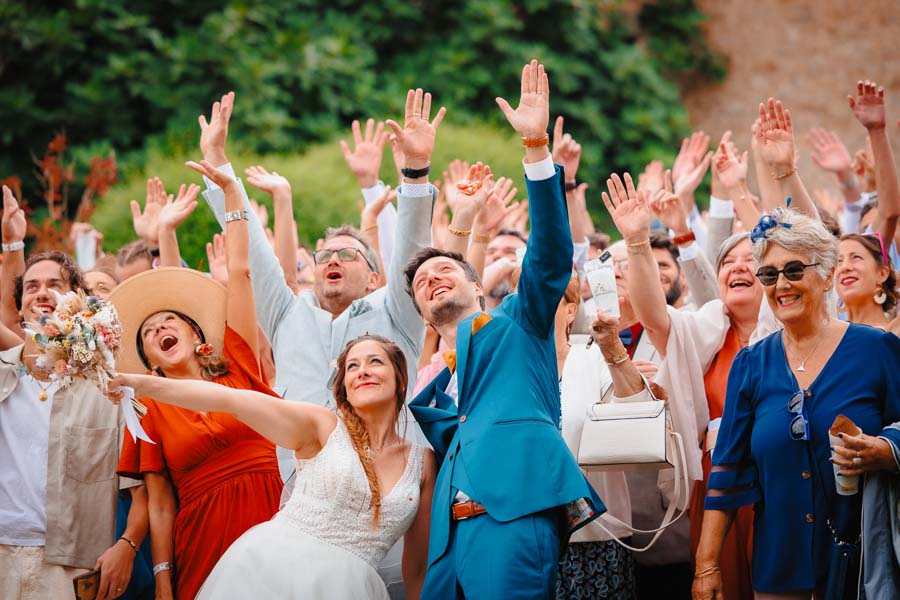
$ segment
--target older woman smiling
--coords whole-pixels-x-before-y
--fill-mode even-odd
[[[694,598],[711,598],[721,591],[720,547],[739,507],[754,504],[753,586],[757,598],[808,598],[826,593],[835,598],[854,597],[858,580],[860,528],[861,494],[838,496],[833,478],[828,430],[839,413],[847,416],[865,433],[845,439],[848,449],[840,449],[840,460],[859,471],[897,470],[893,450],[900,442],[898,431],[884,426],[900,419],[900,399],[895,391],[900,383],[900,339],[878,329],[842,322],[831,316],[826,306],[826,292],[832,285],[838,257],[837,242],[819,221],[781,208],[772,215],[766,215],[751,235],[758,278],[774,313],[785,329],[738,353],[729,376],[723,420],[712,462],[694,588]],[[843,564],[836,563],[841,549]]]

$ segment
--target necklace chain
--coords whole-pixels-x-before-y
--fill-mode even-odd
[[[819,336],[819,338],[816,343],[812,350],[805,358],[801,360],[799,365],[795,369],[796,371],[801,372],[806,372],[805,363],[813,356],[820,346],[825,337],[826,332],[827,334],[828,323],[827,320],[822,332]]]

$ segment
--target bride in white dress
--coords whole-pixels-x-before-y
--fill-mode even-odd
[[[404,440],[395,426],[406,395],[407,377],[405,358],[398,347],[383,337],[366,335],[350,342],[338,359],[334,390],[339,414],[311,404],[288,402],[252,391],[227,388],[203,381],[173,380],[147,375],[119,375],[112,384],[134,387],[137,395],[194,410],[230,413],[278,445],[295,449],[297,464],[296,484],[289,500],[274,518],[247,531],[226,551],[199,592],[197,599],[293,598],[366,599],[388,600],[388,593],[375,568],[398,539],[404,535],[402,571],[408,599],[418,600],[426,569],[430,510],[436,467],[432,450]]]

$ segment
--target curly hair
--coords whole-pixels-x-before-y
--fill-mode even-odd
[[[888,275],[881,286],[881,290],[887,298],[881,308],[886,312],[891,312],[898,303],[897,281],[895,272],[893,270],[890,257],[887,257],[887,263],[885,263],[885,257],[882,253],[882,248],[878,238],[871,235],[867,235],[855,233],[852,233],[841,236],[840,241],[850,240],[858,242],[873,258],[878,267],[888,267]]]
[[[333,386],[333,393],[339,414],[346,426],[353,446],[365,471],[371,493],[371,501],[370,505],[373,509],[372,527],[377,527],[381,514],[381,494],[374,466],[369,432],[364,422],[359,416],[348,399],[345,382],[346,376],[346,363],[349,352],[356,345],[365,341],[373,341],[379,344],[386,353],[395,372],[395,425],[404,406],[408,382],[407,362],[402,350],[390,340],[380,335],[367,334],[356,338],[348,343],[337,359],[336,374]]]
[[[30,255],[26,262],[24,272],[15,280],[15,300],[17,310],[21,310],[24,287],[24,278],[30,268],[39,262],[48,261],[56,262],[60,267],[60,273],[63,279],[69,286],[72,291],[88,291],[88,286],[82,270],[71,256],[60,251],[54,251],[41,252]]]
[[[753,256],[758,267],[772,243],[791,251],[799,252],[807,256],[810,263],[816,263],[815,270],[824,281],[834,272],[838,258],[838,241],[821,221],[802,214],[788,208],[778,209],[777,216],[778,226],[772,228],[762,237],[753,242]]]

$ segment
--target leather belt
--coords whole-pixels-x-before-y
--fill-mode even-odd
[[[487,512],[484,506],[474,501],[469,501],[456,503],[452,505],[452,518],[457,521],[471,518],[482,514],[486,514]]]

